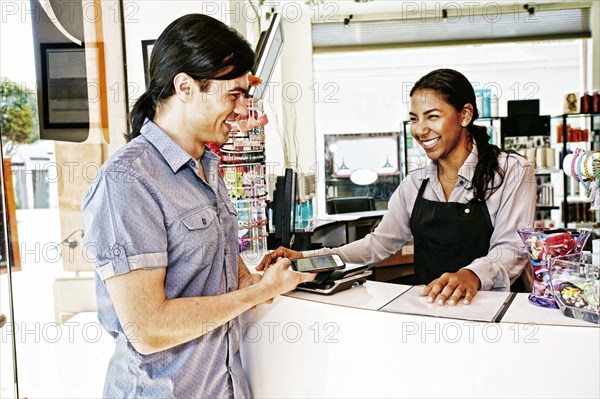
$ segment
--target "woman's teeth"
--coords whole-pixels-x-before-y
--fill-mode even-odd
[[[426,149],[429,149],[435,146],[436,144],[440,139],[440,137],[438,137],[436,138],[424,141],[421,141],[422,146]]]

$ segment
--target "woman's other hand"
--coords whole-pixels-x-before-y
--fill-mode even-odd
[[[429,283],[421,292],[421,296],[428,296],[428,302],[443,305],[447,303],[452,306],[456,305],[461,298],[464,297],[463,303],[469,306],[477,292],[482,285],[477,275],[469,269],[462,269],[455,273],[444,273],[438,278]]]
[[[269,253],[264,256],[261,262],[255,269],[259,271],[267,269],[270,265],[276,262],[279,258],[283,258],[294,259],[303,258],[302,253],[280,246],[273,251]]]

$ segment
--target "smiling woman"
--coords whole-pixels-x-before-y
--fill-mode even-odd
[[[364,238],[333,250],[319,250],[320,254],[336,251],[348,263],[370,264],[384,260],[400,250],[408,242],[414,239],[415,276],[418,284],[428,284],[420,293],[433,303],[455,305],[462,299],[469,305],[479,290],[508,290],[526,266],[526,254],[519,249],[517,227],[533,223],[536,195],[535,177],[530,164],[521,156],[504,152],[489,143],[486,130],[473,124],[479,115],[472,85],[460,72],[449,69],[438,69],[427,74],[416,82],[411,92],[411,133],[425,151],[432,162],[428,166],[409,173],[389,200],[388,210],[378,227]],[[285,256],[291,259],[312,253],[301,254],[282,248],[273,252],[269,257]]]
[[[494,178],[494,172],[499,174],[499,186],[503,184],[504,174],[499,167],[497,158],[500,152],[498,147],[490,144],[486,129],[473,123],[479,116],[473,87],[467,78],[458,72],[450,69],[439,69],[431,72],[417,81],[410,92],[411,100],[411,134],[422,146],[431,160],[438,162],[438,177],[444,188],[444,192],[447,199],[458,179],[458,172],[472,150],[473,140],[477,143],[479,154],[473,182],[474,196],[481,201],[486,200],[487,192],[493,193],[497,188]]]

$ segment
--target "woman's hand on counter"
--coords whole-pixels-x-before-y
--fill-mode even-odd
[[[434,280],[425,287],[420,294],[423,296],[428,296],[428,302],[443,305],[447,303],[452,306],[457,304],[460,299],[464,297],[463,303],[469,305],[481,286],[481,283],[477,275],[469,269],[462,269],[455,273],[445,273],[439,278]]]
[[[273,251],[269,253],[264,256],[261,262],[256,268],[257,271],[265,270],[272,264],[276,262],[280,258],[284,258],[293,259],[304,258],[301,252],[296,251],[280,246]]]

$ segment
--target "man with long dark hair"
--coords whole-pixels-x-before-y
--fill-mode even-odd
[[[292,290],[300,283],[314,279],[314,275],[289,271],[290,260],[280,259],[263,275],[251,274],[239,256],[237,238],[237,216],[217,167],[219,158],[204,146],[209,142],[223,143],[227,140],[231,122],[247,113],[245,95],[248,88],[248,72],[255,58],[251,46],[234,30],[207,15],[191,14],[180,18],[169,25],[155,42],[150,62],[148,90],[137,100],[132,111],[132,132],[127,137],[128,143],[105,163],[85,196],[83,206],[86,246],[95,250],[98,313],[101,323],[116,339],[116,348],[108,368],[104,396],[109,398],[128,397],[186,398],[251,397],[250,388],[241,366],[239,351],[240,330],[237,315],[280,294]]]

